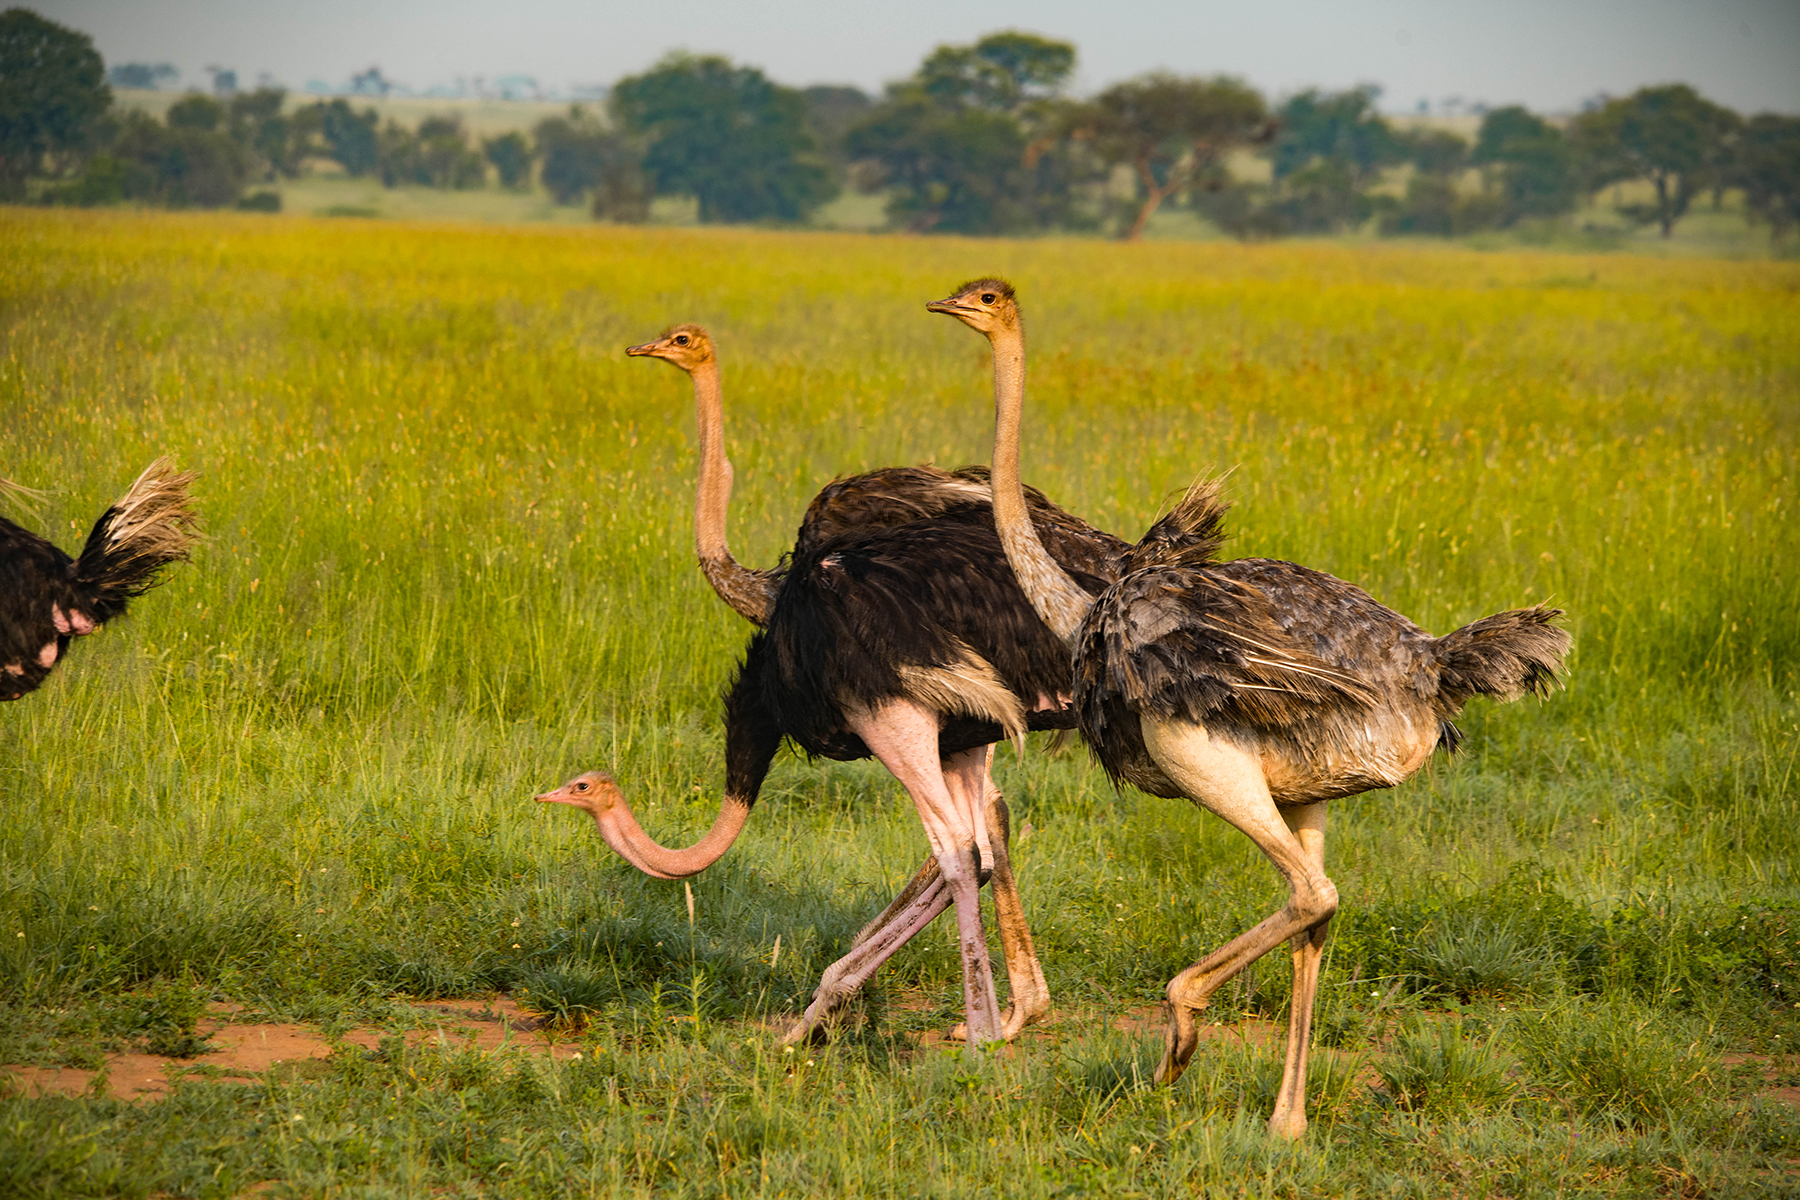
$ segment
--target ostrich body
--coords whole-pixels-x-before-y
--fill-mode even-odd
[[[984,279],[927,308],[956,317],[991,340],[996,366],[994,513],[1006,553],[1035,608],[1073,651],[1075,702],[1083,735],[1111,777],[1163,797],[1185,797],[1220,816],[1251,838],[1285,877],[1291,892],[1286,906],[1176,976],[1167,987],[1168,1036],[1156,1079],[1170,1083],[1181,1075],[1198,1044],[1194,1018],[1220,986],[1281,942],[1292,939],[1294,979],[1284,1072],[1269,1127],[1288,1138],[1303,1134],[1307,1046],[1321,950],[1339,895],[1322,867],[1327,801],[1403,782],[1440,746],[1453,750],[1460,738],[1450,719],[1476,694],[1508,700],[1551,686],[1571,640],[1550,622],[1561,613],[1543,607],[1498,613],[1437,639],[1348,583],[1291,563],[1266,559],[1216,560],[1225,508],[1211,485],[1198,486],[1131,551],[1119,579],[1097,592],[1067,574],[1045,550],[1020,506],[1018,466],[1023,389],[1023,333],[1011,287]]]
[[[175,472],[168,459],[158,458],[94,524],[79,557],[74,559],[49,541],[4,518],[0,518],[0,700],[16,700],[38,688],[66,652],[72,639],[89,633],[125,612],[130,601],[156,585],[162,567],[186,559],[196,535],[188,488],[194,476]]]
[[[1048,997],[1009,866],[1007,809],[990,775],[993,744],[1032,729],[1072,729],[1076,720],[1068,704],[1066,651],[1033,612],[1007,565],[995,529],[984,469],[895,468],[836,481],[812,502],[785,567],[755,572],[732,559],[723,536],[731,473],[724,454],[716,361],[703,329],[683,325],[629,353],[664,357],[692,375],[700,414],[702,461],[696,524],[701,564],[720,595],[761,628],[726,695],[727,782],[720,814],[703,839],[684,850],[662,848],[642,830],[612,778],[593,772],[537,799],[572,804],[591,813],[607,843],[641,870],[666,879],[690,875],[718,860],[740,832],[781,739],[790,738],[809,754],[843,761],[876,756],[914,797],[933,853],[896,900],[859,935],[848,955],[829,968],[788,1042],[803,1038],[824,1014],[859,988],[887,958],[954,901],[965,964],[965,1031],[972,1042],[1010,1036],[1048,1008]],[[1124,543],[1092,529],[1032,491],[1026,502],[1062,561],[1097,588],[1113,577]],[[991,876],[1013,998],[1004,1021],[997,1014],[975,892]]]

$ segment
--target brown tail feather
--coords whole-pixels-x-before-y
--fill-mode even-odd
[[[1542,695],[1557,683],[1563,660],[1573,642],[1569,633],[1553,623],[1563,611],[1542,606],[1504,612],[1479,619],[1435,641],[1440,671],[1439,697],[1457,709],[1474,695],[1485,695],[1509,702],[1528,693]]]
[[[1157,522],[1129,552],[1123,574],[1153,565],[1200,566],[1215,561],[1220,548],[1227,538],[1223,522],[1230,506],[1223,496],[1222,481],[1214,478],[1200,478],[1195,481],[1171,511]]]
[[[144,471],[127,492],[94,524],[76,566],[76,582],[92,618],[102,623],[122,613],[129,600],[156,586],[158,572],[169,564],[187,559],[194,541],[198,540],[197,521],[188,489],[195,476],[176,471],[171,460],[161,456]]]

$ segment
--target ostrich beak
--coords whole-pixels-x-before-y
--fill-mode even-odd
[[[656,351],[660,348],[661,342],[651,342],[627,346],[625,351],[627,355],[632,357],[647,356],[656,356]]]
[[[951,297],[926,303],[926,307],[929,312],[948,315],[960,315],[974,310],[964,305],[958,303],[959,297]]]

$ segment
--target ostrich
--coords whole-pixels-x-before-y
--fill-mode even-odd
[[[1035,609],[1073,652],[1075,704],[1083,734],[1109,776],[1161,797],[1191,799],[1249,836],[1285,878],[1291,894],[1286,906],[1177,975],[1167,987],[1167,1044],[1155,1078],[1166,1083],[1178,1079],[1198,1045],[1194,1017],[1221,985],[1284,940],[1292,939],[1294,977],[1283,1079],[1269,1123],[1273,1133],[1293,1138],[1303,1135],[1307,1045],[1321,950],[1339,895],[1322,867],[1327,801],[1405,781],[1440,746],[1453,751],[1461,737],[1450,719],[1476,694],[1508,701],[1553,685],[1571,638],[1552,622],[1561,612],[1543,607],[1496,613],[1437,639],[1348,583],[1291,563],[1265,559],[1216,560],[1225,508],[1212,484],[1198,485],[1133,548],[1119,578],[1099,592],[1070,576],[1045,550],[1020,505],[1018,462],[1023,392],[1023,331],[1014,292],[1005,282],[988,278],[926,308],[955,317],[990,339],[995,366],[994,514],[1005,551]]]
[[[1006,808],[990,778],[992,746],[1004,736],[1074,725],[1066,700],[1066,654],[1033,612],[1007,567],[993,524],[985,471],[894,468],[835,482],[811,504],[786,568],[754,573],[731,559],[723,534],[731,471],[724,458],[716,361],[704,330],[683,325],[629,353],[665,358],[693,375],[700,416],[703,461],[696,520],[701,560],[720,595],[764,630],[754,637],[726,700],[727,786],[719,817],[704,839],[684,851],[669,851],[645,835],[612,778],[591,772],[537,798],[588,810],[611,847],[646,873],[670,878],[693,874],[721,856],[740,832],[777,746],[787,736],[809,753],[844,761],[875,755],[912,794],[926,827],[933,855],[896,900],[860,934],[848,955],[827,970],[808,1009],[786,1037],[794,1043],[943,909],[956,902],[965,964],[965,1036],[975,1042],[1012,1035],[1048,1008],[1048,996],[1009,868]],[[1124,544],[1083,524],[1031,491],[1026,502],[1063,563],[1097,587],[1114,576]],[[1004,1021],[997,1014],[974,890],[992,874],[997,916],[1014,996]]]
[[[0,518],[0,700],[17,700],[40,686],[66,651],[73,637],[84,635],[125,612],[129,601],[155,586],[162,567],[187,558],[196,535],[188,488],[194,476],[176,472],[168,458],[157,458],[93,526],[79,558],[72,558],[53,544],[5,518]],[[11,484],[8,490],[28,494],[27,490]]]

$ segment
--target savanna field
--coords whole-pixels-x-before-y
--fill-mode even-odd
[[[1800,265],[1404,245],[1010,242],[692,229],[532,229],[0,209],[0,474],[50,495],[6,514],[69,548],[157,452],[193,470],[210,540],[124,620],[79,643],[41,691],[0,710],[0,1063],[97,1073],[82,1096],[15,1087],[0,1099],[0,1195],[357,1196],[1739,1196],[1800,1194],[1800,487]],[[960,968],[948,919],[899,954],[825,1043],[784,1054],[778,1031],[925,853],[913,805],[880,767],[781,757],[737,848],[684,891],[616,860],[584,815],[530,799],[586,767],[614,770],[651,834],[686,845],[716,812],[724,770],[717,697],[749,632],[694,568],[694,401],[683,376],[621,352],[679,320],[707,324],[721,345],[737,556],[773,564],[812,494],[831,477],[891,464],[986,462],[993,420],[986,344],[922,305],[987,272],[1018,284],[1029,336],[1025,477],[1094,523],[1134,538],[1195,475],[1230,472],[1232,555],[1285,557],[1349,579],[1438,634],[1492,611],[1550,600],[1577,638],[1566,691],[1464,713],[1466,748],[1399,788],[1334,804],[1327,864],[1344,901],[1325,952],[1305,1142],[1267,1137],[1290,974],[1280,952],[1219,994],[1211,1036],[1176,1087],[1152,1088],[1166,979],[1282,903],[1286,889],[1247,839],[1190,805],[1114,790],[1080,747],[1039,737],[995,760],[1015,821],[1014,860],[1057,1015],[1004,1052],[970,1055],[937,1036],[961,1018]],[[231,1078],[194,1057],[218,1021],[306,1023],[335,1050]],[[444,1000],[515,1004],[546,1023],[504,1050],[415,1035]],[[147,1049],[171,1056],[167,1094],[131,1102],[108,1094],[108,1056]]]

